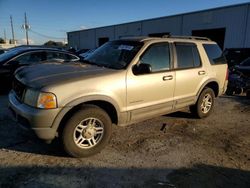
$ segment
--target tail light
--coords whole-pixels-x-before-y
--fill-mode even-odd
[[[226,77],[225,80],[228,80],[229,74],[229,69],[227,69]]]

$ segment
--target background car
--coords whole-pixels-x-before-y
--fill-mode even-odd
[[[249,93],[250,87],[249,88],[250,82],[250,57],[243,61],[238,65],[233,66],[230,70],[229,73],[229,80],[227,89],[226,94],[229,95],[240,94],[245,93],[243,92]],[[248,95],[250,94],[246,94]]]
[[[96,49],[91,49],[89,50],[88,50],[85,52],[78,55],[83,58],[83,59],[87,57],[93,53]]]
[[[233,68],[236,65],[238,65],[243,61],[249,57],[250,57],[250,48],[229,48],[224,50],[223,55],[226,57],[229,69]]]
[[[79,55],[86,52],[90,50],[91,49],[79,49],[81,50],[77,50],[74,54]]]
[[[0,54],[2,54],[8,51],[8,49],[0,49]]]
[[[238,65],[235,66],[235,70],[236,69],[239,71],[245,76],[249,78],[250,76],[250,57],[249,57],[243,61]]]
[[[63,63],[61,62],[67,62],[78,61],[79,57],[66,51],[51,48],[41,47],[29,47],[31,46],[26,47],[22,46],[23,47],[17,47],[10,50],[0,55],[0,91],[7,91],[11,88],[11,84],[13,77],[13,75],[16,69],[22,66],[27,66],[36,64],[40,63],[57,62]]]

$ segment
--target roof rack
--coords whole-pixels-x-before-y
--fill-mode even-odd
[[[189,39],[198,40],[211,41],[210,39],[206,37],[192,36],[179,36],[169,35],[165,35],[161,37],[164,38],[170,38],[185,39]]]

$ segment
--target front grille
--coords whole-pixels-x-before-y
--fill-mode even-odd
[[[19,99],[21,102],[25,91],[25,85],[23,84],[15,78],[13,81],[13,89],[16,95],[17,99]]]

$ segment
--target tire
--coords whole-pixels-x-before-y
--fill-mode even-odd
[[[226,95],[231,96],[234,94],[234,88],[230,87],[228,87],[226,91]]]
[[[63,129],[62,134],[62,144],[64,149],[70,156],[77,157],[87,157],[95,154],[101,151],[108,143],[110,139],[112,131],[112,123],[110,118],[108,114],[102,109],[96,106],[92,105],[86,105],[74,114],[66,123]]]
[[[190,105],[190,110],[196,117],[200,118],[204,118],[210,115],[213,110],[214,106],[215,95],[213,90],[211,88],[205,87],[199,96],[199,97],[195,105],[191,106]]]

